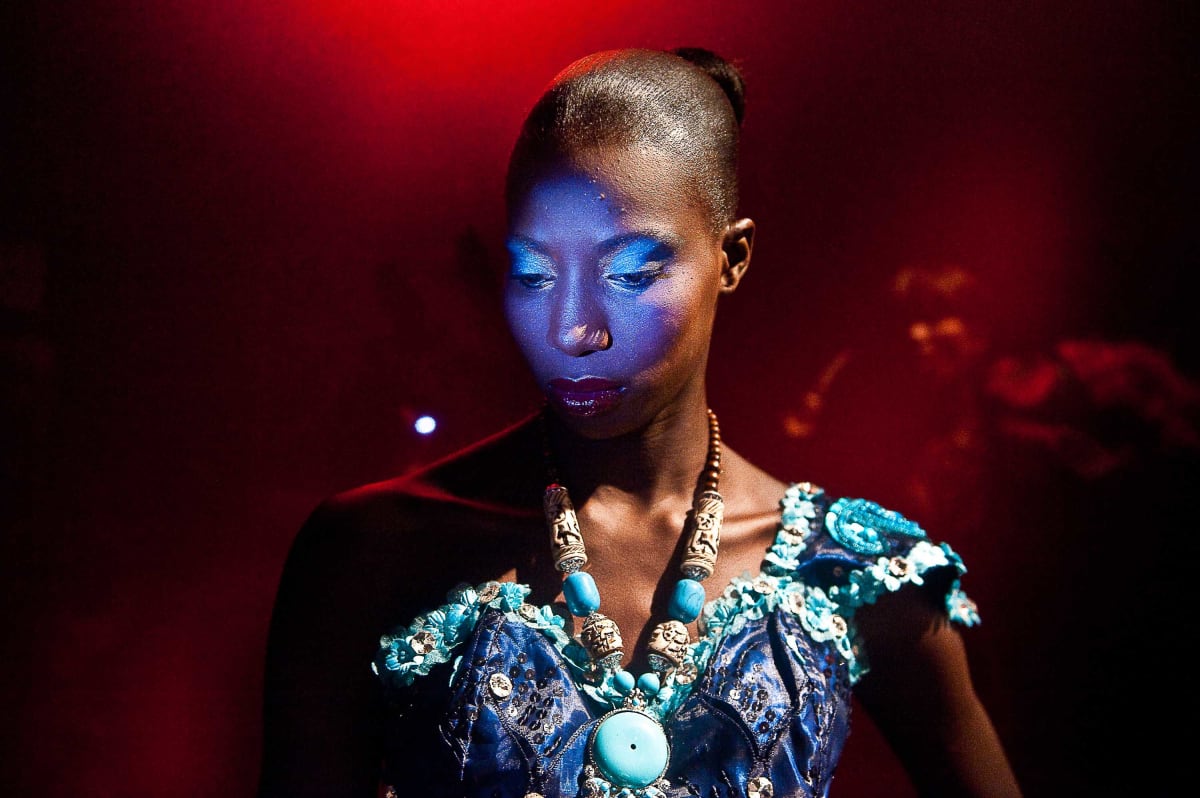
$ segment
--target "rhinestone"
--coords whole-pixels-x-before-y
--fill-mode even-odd
[[[511,695],[512,691],[512,683],[508,677],[502,673],[493,673],[489,678],[489,689],[493,696],[499,699],[504,699]]]
[[[780,531],[779,536],[787,543],[793,545],[797,545],[804,542],[804,533],[793,528],[785,528]]]
[[[773,794],[773,786],[771,782],[768,778],[760,776],[751,779],[747,784],[746,794],[748,798],[772,798]]]
[[[500,585],[496,582],[492,581],[485,584],[479,592],[479,603],[486,604],[491,602],[499,595],[500,589]]]
[[[676,684],[689,684],[696,680],[698,674],[696,666],[690,662],[685,662],[676,669],[674,677]]]
[[[535,792],[528,792],[523,798],[543,798],[542,794]]]
[[[775,584],[764,578],[757,578],[752,584],[753,590],[763,595],[769,595],[775,592],[776,588]]]
[[[420,631],[411,638],[410,644],[415,653],[420,654],[426,654],[433,650],[436,646],[436,637],[430,631]]]
[[[841,615],[832,615],[830,619],[830,625],[835,636],[839,638],[844,636],[848,630],[848,626],[846,621]]]
[[[518,608],[517,612],[522,618],[528,622],[536,622],[539,618],[538,608],[533,605],[526,603],[522,603]]]

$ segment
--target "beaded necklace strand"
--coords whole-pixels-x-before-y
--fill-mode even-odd
[[[627,790],[629,795],[654,798],[669,786],[662,779],[670,759],[669,745],[660,719],[646,711],[647,702],[659,693],[663,680],[683,664],[691,636],[686,625],[697,619],[704,606],[706,595],[701,582],[713,573],[718,552],[724,504],[718,488],[721,471],[721,439],[717,416],[708,408],[708,450],[687,524],[688,542],[680,568],[682,576],[675,585],[668,607],[669,619],[655,625],[648,643],[650,670],[637,678],[620,666],[625,650],[617,623],[599,612],[600,595],[593,577],[582,569],[588,559],[578,520],[566,487],[559,482],[550,443],[546,411],[542,415],[544,453],[548,477],[543,502],[556,569],[565,575],[563,593],[569,612],[584,620],[579,639],[591,662],[591,675],[598,681],[609,681],[623,697],[622,705],[602,717],[589,736],[585,794],[609,795],[609,789]]]

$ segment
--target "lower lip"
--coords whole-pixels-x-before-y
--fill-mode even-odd
[[[564,389],[551,386],[549,390],[550,397],[561,410],[570,415],[585,417],[595,416],[609,411],[618,405],[621,400],[622,389],[618,388],[588,391]]]

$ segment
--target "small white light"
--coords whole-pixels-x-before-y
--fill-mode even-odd
[[[415,420],[414,427],[417,433],[427,435],[431,433],[435,430],[437,423],[433,417],[425,415]]]

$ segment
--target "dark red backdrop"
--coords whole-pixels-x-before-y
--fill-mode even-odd
[[[1143,340],[1194,374],[1193,312],[1180,276],[1195,256],[1193,12],[1162,3],[610,2],[208,2],[6,4],[5,197],[2,247],[5,473],[3,736],[12,794],[44,796],[250,796],[258,768],[260,672],[268,614],[285,552],[298,525],[320,497],[447,452],[523,415],[536,400],[500,322],[493,294],[501,222],[500,183],[508,146],[526,107],[557,69],[585,52],[613,46],[707,45],[741,61],[750,86],[744,138],[743,210],[760,224],[754,267],[744,287],[721,309],[710,390],[730,444],[787,480],[808,478],[915,513],[901,477],[908,458],[886,435],[929,407],[910,371],[896,369],[842,398],[845,423],[797,438],[796,412],[835,353],[892,334],[884,289],[898,268],[958,264],[980,275],[992,343],[1007,351],[1038,352],[1069,336]],[[1139,649],[1106,628],[1153,558],[1166,555],[1161,496],[1128,497],[1081,514],[1098,490],[1067,480],[987,504],[989,514],[1015,511],[1013,523],[934,528],[965,556],[985,623],[969,637],[978,682],[1031,795],[1080,794],[1120,779],[1151,794],[1157,781],[1136,775],[1139,762],[1158,756],[1152,721],[1131,677],[1153,676],[1156,640]],[[901,772],[863,716],[849,747],[834,794],[877,795]],[[410,431],[416,413],[434,412],[442,426],[427,440]],[[1110,552],[1135,534],[1131,568]],[[1127,757],[1114,777],[1111,746]],[[1129,724],[1112,737],[1099,723]],[[1171,609],[1147,600],[1145,614]]]

